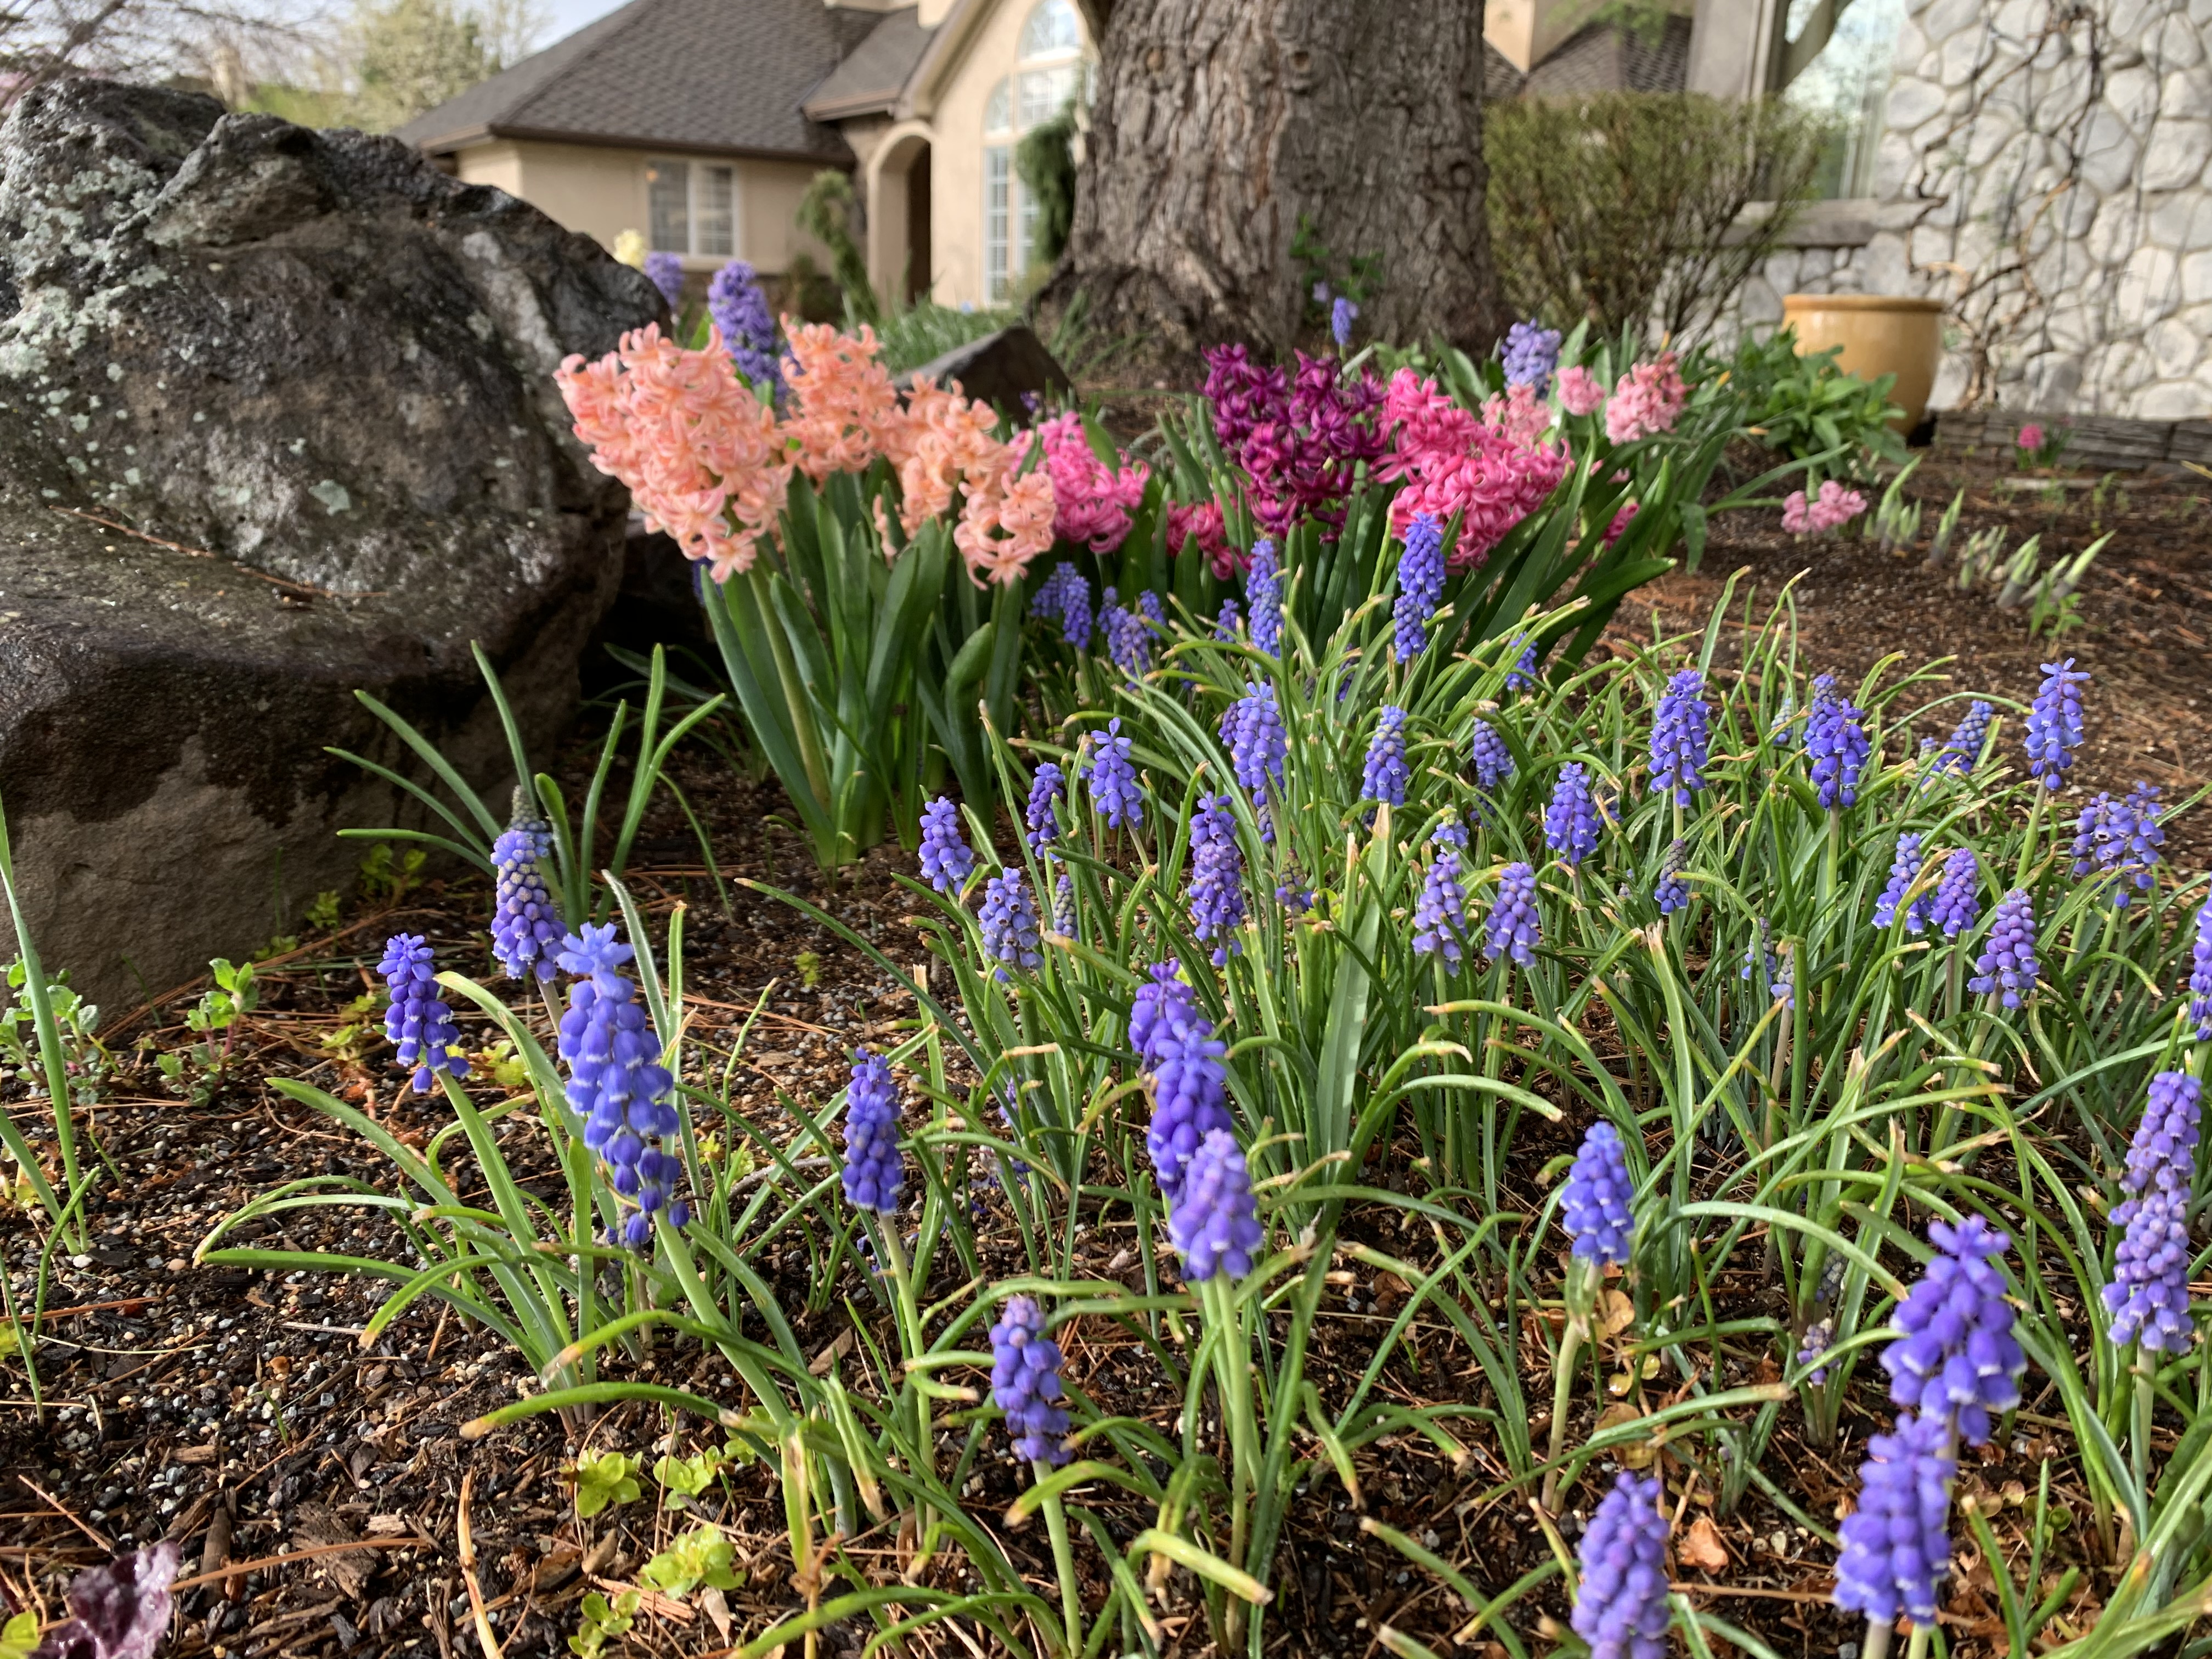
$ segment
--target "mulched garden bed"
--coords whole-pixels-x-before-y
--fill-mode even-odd
[[[416,1145],[447,1121],[443,1105],[395,1093],[374,967],[386,935],[424,933],[448,966],[487,974],[485,884],[454,879],[346,915],[342,931],[262,964],[263,999],[197,1103],[165,1088],[152,1057],[191,1044],[182,1001],[125,1015],[104,1033],[118,1061],[95,1122],[114,1180],[92,1200],[90,1251],[48,1261],[34,1380],[12,1356],[0,1370],[0,1587],[52,1616],[70,1573],[124,1547],[181,1540],[188,1573],[230,1571],[183,1595],[173,1654],[488,1653],[477,1625],[516,1659],[564,1652],[586,1591],[616,1595],[690,1517],[670,1510],[648,1477],[643,1499],[580,1521],[562,1471],[586,1448],[658,1456],[671,1424],[653,1408],[611,1409],[577,1443],[550,1416],[464,1442],[460,1425],[529,1386],[521,1361],[484,1333],[421,1303],[367,1349],[359,1338],[379,1298],[362,1280],[193,1267],[192,1253],[219,1218],[279,1182],[324,1174],[391,1188],[392,1174],[371,1147],[267,1085],[296,1077],[349,1099]],[[1806,666],[1853,680],[1893,650],[1907,669],[1945,655],[1956,686],[2027,701],[2039,662],[2069,654],[2097,677],[2090,738],[2068,799],[2148,778],[2178,801],[2212,774],[2212,516],[2201,479],[2124,476],[2100,489],[2006,490],[2007,462],[1938,453],[1913,482],[1932,517],[1964,485],[1966,531],[1997,522],[2069,551],[2106,528],[2120,532],[2082,587],[2081,627],[2058,642],[2029,640],[2025,617],[1856,538],[1795,543],[1764,513],[1722,521],[1698,573],[1669,575],[1623,605],[1612,640],[1698,627],[1737,568],[1763,609],[1793,574]],[[780,1140],[792,1134],[776,1091],[817,1101],[842,1085],[851,1046],[890,1036],[915,1006],[865,956],[770,898],[733,886],[727,914],[675,823],[655,823],[632,868],[634,887],[658,915],[687,902],[687,979],[702,1062],[730,1069],[732,1102]],[[1361,1529],[1362,1514],[1331,1478],[1297,1507],[1279,1564],[1272,1651],[1366,1655],[1386,1622],[1446,1650],[1465,1615],[1437,1583]],[[1364,1513],[1411,1535],[1484,1585],[1500,1589],[1547,1555],[1524,1502],[1483,1500],[1506,1472],[1475,1437],[1458,1463],[1410,1435],[1373,1445],[1358,1460]],[[775,789],[730,777],[703,751],[681,757],[680,781],[709,826],[723,872],[789,885],[908,963],[918,961],[895,846],[828,883],[778,815]],[[1857,1626],[1826,1607],[1830,1548],[1758,1491],[1710,1531],[1728,1565],[1677,1577],[1782,1653],[1832,1651]],[[772,1475],[755,1466],[699,1502],[732,1535],[745,1583],[720,1597],[647,1598],[628,1647],[666,1656],[723,1654],[799,1605]],[[2054,1504],[2077,1496],[2063,1415],[2032,1395],[2013,1440],[1962,1472],[1961,1492],[2011,1519],[2052,1456]],[[1805,1446],[1789,1404],[1765,1468],[1823,1525],[1851,1492],[1856,1451],[1887,1407],[1864,1388],[1838,1452]],[[1407,1290],[1365,1268],[1343,1274],[1311,1368],[1325,1399],[1342,1398]],[[1110,1407],[1170,1423],[1179,1407],[1140,1350],[1106,1328],[1070,1343],[1069,1378]],[[1385,1382],[1406,1402],[1481,1399],[1484,1387],[1440,1321],[1421,1320]],[[811,1291],[796,1249],[763,1263],[808,1349],[835,1360],[843,1304]],[[377,1255],[397,1249],[394,1232],[337,1207],[265,1231],[261,1243]],[[1966,1547],[1948,1610],[1954,1653],[2002,1651],[1989,1571]],[[607,1370],[716,1394],[726,1372],[719,1360],[670,1338]],[[38,1278],[43,1229],[19,1212],[0,1218],[0,1255],[21,1320]],[[915,1564],[910,1542],[885,1527],[849,1545],[871,1571],[956,1582],[948,1559]],[[1085,1231],[1091,1273],[1139,1284],[1124,1220]],[[979,1516],[1003,1507],[1025,1481],[995,1437],[970,1492]],[[1342,1235],[1415,1256],[1426,1247],[1395,1211],[1347,1217]],[[1050,1554],[1036,1524],[1001,1535],[1049,1595]],[[1744,1273],[1724,1317],[1783,1312],[1778,1290]],[[1185,1594],[1163,1620],[1185,1654],[1205,1650],[1205,1624]],[[2168,856],[2193,867],[2212,842],[2193,817],[2169,827]],[[1524,1637],[1567,1609],[1558,1583],[1515,1610]],[[1520,1345],[1532,1403],[1551,1397],[1534,1330]],[[1526,1137],[1530,1170],[1572,1143],[1565,1127]],[[1569,1543],[1599,1493],[1595,1474],[1567,1498]],[[978,1238],[1016,1260],[1001,1199]],[[520,1165],[533,1157],[531,1121],[519,1114],[503,1131]],[[1773,1380],[1772,1359],[1748,1351],[1727,1383]],[[1096,1498],[1125,1538],[1149,1517],[1105,1495]],[[917,1652],[981,1651],[938,1629],[912,1643]],[[821,1652],[856,1652],[868,1632],[831,1629]],[[2093,1617],[2100,1577],[2089,1576],[2066,1617]],[[1585,1433],[1597,1409],[1583,1389],[1571,1432]],[[675,1444],[707,1445],[706,1425],[684,1422]],[[472,1048],[490,1034],[465,1013]]]

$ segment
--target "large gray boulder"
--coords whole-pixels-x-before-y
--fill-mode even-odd
[[[514,198],[444,177],[398,141],[235,114],[198,94],[79,80],[27,94],[0,129],[0,777],[29,925],[46,959],[115,1012],[291,928],[316,890],[350,887],[362,850],[334,830],[393,821],[394,791],[323,751],[336,744],[404,768],[406,757],[351,694],[363,688],[415,721],[502,801],[510,768],[469,648],[480,641],[501,672],[527,738],[546,747],[575,703],[580,651],[619,581],[626,498],[575,444],[550,374],[568,352],[600,353],[663,309],[645,278]]]

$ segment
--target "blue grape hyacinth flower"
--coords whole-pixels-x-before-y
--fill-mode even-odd
[[[1274,543],[1264,537],[1255,541],[1246,576],[1246,598],[1251,641],[1255,647],[1270,657],[1279,655],[1282,613],[1281,580]]]
[[[2188,1189],[2185,1187],[2174,1189],[2154,1188],[2114,1207],[2111,1220],[2125,1231],[2116,1250],[2114,1279],[2103,1287],[2102,1297],[2111,1316],[2110,1339],[2117,1347],[2138,1340],[2143,1351],[2179,1352],[2189,1347],[2194,1328],[2189,1313],[2188,1273],[2193,1254],[2187,1225]]]
[[[2188,1190],[2192,1184],[2200,1137],[2202,1085],[2191,1073],[2178,1071],[2155,1073],[2148,1085],[2145,1110],[2131,1139],[2120,1184],[2123,1192],[2136,1196],[2155,1188]]]
[[[523,793],[518,789],[516,815],[491,849],[496,886],[492,933],[494,952],[507,976],[520,979],[534,975],[542,982],[550,981],[557,973],[556,958],[566,932],[542,868],[555,849],[550,825],[528,810]]]
[[[1089,647],[1095,627],[1089,581],[1073,566],[1064,562],[1055,566],[1040,586],[1030,604],[1030,615],[1060,621],[1063,642],[1074,648],[1084,649]]]
[[[1513,668],[1509,670],[1505,680],[1505,690],[1510,693],[1521,693],[1534,689],[1537,678],[1538,645],[1529,641],[1522,650]]]
[[[1931,1419],[1952,1421],[1967,1444],[1986,1444],[1994,1432],[1991,1414],[2017,1407],[2027,1359],[2014,1333],[2015,1313],[1996,1261],[2009,1247],[2008,1237],[1972,1213],[1955,1224],[1936,1221],[1929,1229],[1936,1252],[1892,1317],[1902,1335],[1886,1347],[1881,1362],[1890,1374],[1892,1401]]]
[[[2189,1018],[2195,1022],[2197,1041],[2212,1041],[2212,898],[2209,898],[2198,909],[2191,951],[2191,967],[2187,988],[2191,995]]]
[[[1288,752],[1287,738],[1273,685],[1246,682],[1244,694],[1224,711],[1218,730],[1229,754],[1231,773],[1240,786],[1259,800],[1271,788],[1280,790]]]
[[[1971,928],[1979,914],[1979,868],[1977,856],[1970,848],[1958,848],[1948,855],[1929,908],[1929,921],[1949,940]]]
[[[888,1216],[897,1210],[903,1171],[898,1138],[899,1112],[897,1092],[886,1061],[864,1047],[855,1049],[848,1093],[844,1139],[843,1191],[854,1208]]]
[[[1223,599],[1216,616],[1212,637],[1218,641],[1231,641],[1236,639],[1242,619],[1242,614],[1235,597],[1230,596]]]
[[[416,1094],[431,1091],[433,1073],[445,1072],[458,1079],[469,1076],[469,1060],[457,1050],[459,1034],[449,1008],[437,993],[434,951],[421,935],[397,934],[388,939],[378,971],[386,978],[388,1000],[385,1033],[395,1048],[398,1065],[413,1069],[409,1085]]]
[[[923,876],[939,894],[955,892],[975,868],[976,859],[963,836],[959,811],[948,798],[941,795],[925,806],[921,817],[920,865]]]
[[[1403,728],[1406,718],[1404,710],[1394,705],[1384,705],[1379,714],[1376,730],[1364,757],[1361,788],[1364,798],[1395,806],[1403,805],[1411,774],[1406,760],[1406,743]]]
[[[988,958],[1002,964],[994,972],[996,981],[1010,981],[1009,967],[1030,971],[1041,964],[1040,936],[1036,911],[1023,872],[1007,868],[986,881],[984,901],[977,919],[983,951]]]
[[[1632,1207],[1633,1187],[1620,1133],[1609,1121],[1599,1121],[1587,1130],[1561,1193],[1561,1224],[1571,1238],[1573,1255],[1601,1266],[1626,1264],[1632,1260],[1634,1227]]]
[[[1509,327],[1503,347],[1502,365],[1506,385],[1529,385],[1542,397],[1557,367],[1562,337],[1559,332],[1532,320],[1515,322]]]
[[[2155,884],[2154,872],[2165,840],[2159,788],[2146,782],[2138,782],[2124,799],[2100,792],[2077,819],[2073,872],[2077,878],[2093,872],[2112,878],[2113,905],[2123,908],[2130,902],[2129,879],[2138,891],[2148,891]]]
[[[1231,1133],[1224,1127],[1207,1133],[1189,1162],[1180,1195],[1170,1202],[1169,1227],[1170,1242],[1182,1260],[1185,1279],[1195,1285],[1221,1275],[1240,1279],[1250,1272],[1265,1239],[1259,1222],[1246,1159]]]
[[[992,1357],[992,1401],[1005,1414],[1017,1454],[1031,1462],[1058,1466],[1069,1459],[1063,1442],[1069,1427],[1069,1413],[1061,1407],[1063,1352],[1047,1334],[1043,1314],[1034,1298],[1025,1296],[1008,1297],[989,1333]]]
[[[1229,952],[1242,951],[1234,933],[1244,920],[1243,866],[1231,799],[1226,793],[1201,795],[1191,821],[1192,872],[1189,891],[1189,912],[1194,936],[1201,941],[1216,942],[1212,958],[1217,966],[1224,964]]]
[[[1674,674],[1658,705],[1650,743],[1651,787],[1654,793],[1672,790],[1676,805],[1690,805],[1696,793],[1706,787],[1703,771],[1708,761],[1711,738],[1711,711],[1703,698],[1704,678],[1696,670],[1686,669]]]
[[[661,1048],[635,981],[621,970],[635,956],[631,947],[617,939],[613,925],[588,925],[566,937],[558,965],[574,978],[557,1032],[557,1053],[570,1072],[565,1091],[568,1107],[582,1123],[583,1142],[606,1164],[610,1186],[638,1206],[622,1227],[623,1242],[635,1249],[649,1238],[653,1214],[666,1207],[671,1221],[683,1224],[683,1207],[669,1201],[682,1170],[680,1161],[659,1144],[679,1133],[681,1123],[673,1103],[674,1078],[661,1062]]]
[[[1060,830],[1055,810],[1060,798],[1066,791],[1066,775],[1061,767],[1053,761],[1042,762],[1034,774],[1024,809],[1027,845],[1039,853],[1059,838]]]
[[[2032,773],[2047,790],[2060,789],[2085,735],[2080,689],[2091,677],[2075,669],[2073,658],[2062,662],[2042,665],[2044,679],[2030,709],[2024,736]]]
[[[1661,1505],[1663,1492],[1656,1478],[1639,1478],[1624,1470],[1600,1503],[1581,1540],[1578,1553],[1580,1581],[1571,1620],[1571,1629],[1588,1644],[1591,1659],[1667,1659],[1669,1619],[1666,1556],[1670,1526]]]
[[[1579,866],[1600,845],[1600,820],[1584,764],[1571,763],[1561,767],[1543,818],[1547,847],[1560,860],[1571,866]]]
[[[1875,929],[1887,929],[1902,915],[1908,932],[1916,935],[1923,931],[1934,903],[1934,894],[1924,891],[1907,903],[1906,896],[1919,873],[1922,860],[1923,835],[1907,831],[1899,836],[1887,884],[1878,897],[1870,919]]]
[[[1690,888],[1686,878],[1688,853],[1687,842],[1679,838],[1673,841],[1662,859],[1661,869],[1653,892],[1654,901],[1662,916],[1670,915],[1686,907],[1690,901]]]
[[[1957,1466],[1948,1449],[1948,1431],[1943,1420],[1907,1413],[1899,1417],[1891,1433],[1869,1437],[1869,1458],[1860,1467],[1861,1491],[1855,1512],[1841,1522],[1833,1601],[1839,1607],[1864,1613],[1873,1626],[1887,1628],[1901,1615],[1932,1628],[1937,1615],[1936,1583],[1949,1570],[1948,1490]]]
[[[1332,302],[1330,327],[1333,340],[1339,352],[1342,353],[1349,349],[1354,321],[1360,313],[1360,307],[1348,297],[1338,295]]]
[[[1534,948],[1540,940],[1540,922],[1537,905],[1537,882],[1532,866],[1518,861],[1506,865],[1501,872],[1498,892],[1486,924],[1485,957],[1493,963],[1503,954],[1516,963],[1526,966],[1534,963]]]
[[[1129,1040],[1149,1080],[1153,1104],[1146,1144],[1160,1190],[1172,1206],[1181,1192],[1188,1164],[1208,1134],[1231,1127],[1227,1104],[1226,1044],[1215,1036],[1211,1023],[1198,1010],[1194,991],[1180,975],[1180,963],[1171,958],[1152,968],[1151,981],[1138,990],[1130,1019]]]
[[[1467,836],[1465,827],[1449,818],[1431,836],[1432,854],[1413,915],[1413,951],[1416,956],[1440,955],[1447,974],[1455,977],[1462,961],[1468,927],[1462,863]]]
[[[1990,702],[1976,699],[1970,703],[1968,713],[1936,753],[1932,769],[1936,773],[1964,777],[1969,775],[1981,756],[1994,712]]]
[[[1864,727],[1865,711],[1838,696],[1832,695],[1818,699],[1808,718],[1805,745],[1811,760],[1811,775],[1822,809],[1849,808],[1856,804],[1859,781],[1872,750]]]
[[[1975,976],[1969,981],[1969,988],[1977,994],[1996,994],[2006,1009],[2019,1009],[2035,986],[2039,970],[2037,955],[2037,925],[2030,895],[2022,888],[2009,890],[1996,908],[1983,951],[1975,963]]]
[[[1084,740],[1088,754],[1085,774],[1095,808],[1109,828],[1134,827],[1143,823],[1142,797],[1133,762],[1133,740],[1121,735],[1119,717],[1109,720],[1104,732],[1089,732]]]
[[[1486,797],[1494,797],[1504,782],[1516,774],[1516,763],[1510,749],[1500,733],[1486,720],[1477,718],[1471,722],[1470,756],[1478,791]]]
[[[1417,514],[1407,527],[1397,572],[1398,595],[1393,611],[1395,659],[1401,663],[1409,662],[1426,650],[1427,625],[1433,617],[1444,586],[1446,575],[1442,530],[1432,514]]]

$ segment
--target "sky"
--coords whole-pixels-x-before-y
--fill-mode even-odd
[[[550,21],[538,40],[540,46],[549,46],[624,3],[626,0],[541,0],[541,5]]]

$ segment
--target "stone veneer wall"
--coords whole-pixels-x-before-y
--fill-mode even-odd
[[[1746,323],[1778,321],[1781,295],[1792,291],[1940,295],[1952,301],[1946,359],[1933,398],[1937,408],[1994,404],[2010,409],[2175,421],[2212,414],[2212,0],[1911,0],[1899,44],[1868,236],[1857,246],[1794,247],[1778,255],[1741,297]]]

